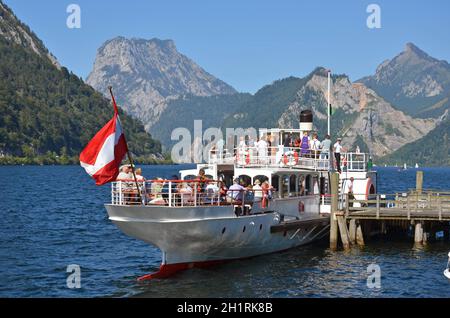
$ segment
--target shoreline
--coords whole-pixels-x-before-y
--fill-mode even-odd
[[[31,158],[21,157],[0,157],[0,166],[66,166],[79,165],[80,163],[78,157],[53,158],[43,157],[35,157]],[[163,159],[147,158],[137,157],[133,160],[136,165],[175,165],[174,161],[167,159]]]

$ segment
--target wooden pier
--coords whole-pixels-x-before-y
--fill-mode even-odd
[[[405,234],[413,228],[415,244],[424,244],[436,238],[436,233],[443,231],[444,239],[448,240],[450,235],[450,191],[423,190],[423,171],[418,171],[416,177],[416,188],[403,193],[373,195],[364,200],[350,199],[348,194],[336,196],[339,182],[338,176],[332,176],[331,180],[332,196],[332,208],[330,230],[330,248],[336,250],[338,245],[338,236],[340,238],[344,249],[348,249],[354,244],[363,246],[368,238],[375,234],[384,235],[395,235],[401,233]]]

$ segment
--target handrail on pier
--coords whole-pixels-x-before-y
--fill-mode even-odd
[[[424,190],[420,192],[414,191],[406,193],[384,194],[378,194],[370,195],[369,198],[361,199],[354,199],[363,195],[354,194],[353,199],[346,193],[344,205],[345,215],[350,218],[354,217],[379,219],[384,218],[403,218],[409,220],[413,218],[426,218],[442,220],[450,220],[450,192],[437,192]]]

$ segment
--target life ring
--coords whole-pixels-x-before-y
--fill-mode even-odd
[[[298,206],[298,211],[299,213],[303,213],[305,209],[304,203],[303,201],[299,201]]]
[[[294,151],[291,151],[284,153],[283,157],[283,161],[284,165],[287,165],[292,166],[297,164],[298,162],[298,153],[297,153]]]
[[[299,160],[299,155],[297,151],[294,151],[294,159],[295,165],[297,165]]]

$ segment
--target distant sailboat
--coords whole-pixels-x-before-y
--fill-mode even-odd
[[[407,170],[407,165],[408,164],[404,163],[403,170]]]
[[[419,169],[419,166],[417,162],[415,165],[416,170],[418,167]]]

